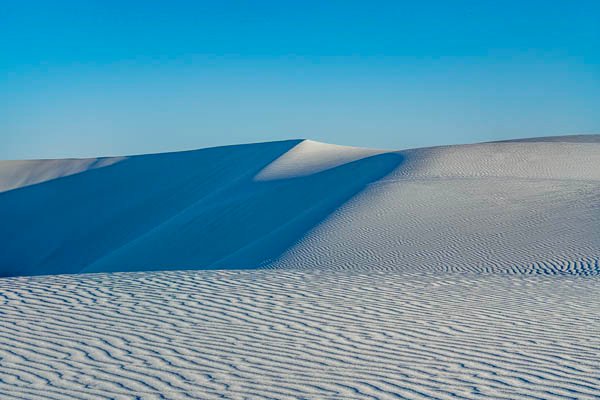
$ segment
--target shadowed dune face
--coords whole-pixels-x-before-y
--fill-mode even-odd
[[[0,255],[0,268],[2,276],[15,275],[69,273],[79,272],[93,262],[142,235],[201,199],[223,189],[224,184],[250,178],[266,165],[296,145],[297,141],[275,143],[259,150],[260,145],[253,145],[218,148],[187,152],[132,157],[114,165],[77,174],[0,194],[0,219],[4,222],[0,228],[0,238],[5,249]]]
[[[599,274],[600,227],[600,144],[593,136],[441,147],[396,152],[344,147],[307,141],[290,141],[223,147],[186,152],[92,160],[55,160],[0,163],[0,188],[16,188],[0,194],[0,242],[0,276],[116,271],[187,269],[243,269],[265,267],[308,269],[494,272],[591,275]]]
[[[402,158],[400,154],[379,154],[339,165],[288,179],[255,180],[255,176],[265,167],[297,145],[299,140],[264,144],[233,146],[188,152],[131,157],[117,164],[10,191],[0,194],[0,219],[5,222],[0,229],[0,238],[6,250],[0,255],[1,276],[159,269],[209,269],[219,267],[249,268],[259,266],[275,258],[327,215],[361,190],[369,183],[384,176],[398,166]]]

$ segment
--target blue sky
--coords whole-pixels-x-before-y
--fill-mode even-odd
[[[130,154],[188,149],[227,144],[295,138],[305,138],[341,144],[388,148],[402,148],[559,134],[600,132],[600,1],[422,1],[404,2],[302,1],[195,2],[173,1],[13,1],[0,4],[0,159]]]

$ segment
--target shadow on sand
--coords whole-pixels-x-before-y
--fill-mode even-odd
[[[395,153],[381,154],[365,158],[307,176],[269,181],[254,181],[254,176],[263,168],[301,142],[297,140],[257,144],[221,147],[194,151],[132,157],[113,165],[6,192],[0,194],[0,239],[3,249],[0,255],[0,276],[13,276],[89,272],[180,269],[255,268],[277,257],[338,208],[372,182],[386,175],[402,163],[402,155]]]

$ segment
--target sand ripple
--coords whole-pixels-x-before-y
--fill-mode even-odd
[[[91,398],[196,399],[226,398],[323,399],[471,399],[597,399],[600,395],[600,280],[594,278],[455,273],[450,274],[318,272],[259,270],[249,271],[126,273],[0,279],[0,393],[2,398],[55,399]]]

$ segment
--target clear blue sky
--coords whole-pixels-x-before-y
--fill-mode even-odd
[[[237,1],[6,1],[0,3],[0,159],[126,154],[178,150],[226,144],[294,138],[306,138],[342,144],[389,148],[402,148],[545,135],[600,132],[600,1],[358,1]]]

